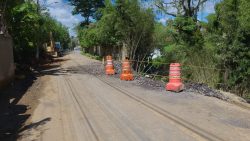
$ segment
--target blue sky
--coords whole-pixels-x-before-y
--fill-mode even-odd
[[[206,18],[209,14],[214,13],[214,5],[220,0],[208,0],[201,8],[199,13],[198,14],[198,20],[203,21],[207,21]],[[164,24],[165,22],[166,24],[166,20],[170,18],[174,18],[173,17],[166,15],[162,15],[158,14],[157,16],[156,14],[156,19],[160,22]],[[166,0],[164,1],[168,1],[170,0]]]
[[[70,35],[72,36],[76,36],[76,34],[74,30],[73,29],[75,25],[76,25],[84,19],[79,15],[72,15],[71,13],[73,9],[73,5],[72,7],[68,2],[68,0],[40,0],[41,5],[47,7],[52,17],[53,17],[69,28]],[[198,19],[203,21],[207,21],[205,17],[209,14],[214,12],[214,6],[217,0],[209,0],[203,7],[200,11],[201,11],[198,16]],[[170,17],[165,15],[157,15],[157,17],[156,19],[160,22],[165,23],[167,19],[171,18]]]
[[[72,15],[73,6],[71,6],[68,2],[68,0],[40,0],[40,4],[43,6],[47,7],[48,10],[52,17],[53,17],[63,24],[64,25],[69,28],[70,35],[72,36],[76,36],[76,34],[73,28],[80,22],[84,19],[79,15]]]

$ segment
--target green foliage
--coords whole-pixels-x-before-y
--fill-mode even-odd
[[[42,16],[43,24],[41,30],[42,30],[42,34],[43,34],[41,39],[43,43],[45,42],[49,42],[50,38],[49,37],[49,33],[52,32],[52,35],[54,39],[54,41],[60,42],[63,48],[65,49],[69,47],[68,45],[70,41],[70,37],[68,32],[68,28],[63,25],[59,22],[52,18],[52,17],[48,15],[44,15]]]
[[[136,54],[141,54],[145,53],[149,55],[152,50],[151,46],[152,36],[154,29],[154,16],[151,9],[142,9],[140,6],[138,1],[124,0],[117,0],[113,5],[110,0],[106,0],[105,4],[105,8],[100,9],[102,16],[100,20],[95,23],[83,28],[79,27],[78,30],[78,36],[83,47],[87,47],[100,46],[104,47],[117,46],[125,45],[128,50],[128,55],[131,59],[136,57]]]
[[[196,17],[196,13],[194,11],[189,14],[188,10],[181,14],[176,13],[175,18],[167,21],[167,25],[163,31],[166,31],[165,36],[165,40],[162,40],[164,46],[161,51],[162,56],[159,58],[163,58],[164,63],[169,63],[178,62],[182,64],[182,71],[183,79],[185,80],[197,82],[204,83],[208,84],[213,87],[217,87],[219,81],[220,75],[219,71],[216,69],[218,61],[217,62],[218,57],[215,55],[216,49],[209,41],[213,37],[207,37],[206,30],[205,30],[209,24],[216,24],[215,22],[207,24],[203,22],[197,21]],[[214,20],[214,17],[210,16],[210,21]],[[167,69],[164,71],[168,71],[168,67],[162,68],[160,69]],[[198,65],[200,67],[194,67]],[[215,30],[214,28],[210,30]],[[165,9],[167,12],[169,11]]]
[[[92,27],[86,28],[77,27],[79,28],[78,31],[78,37],[80,41],[80,44],[83,48],[87,48],[92,47],[96,45],[98,45],[99,41],[99,36],[97,28]]]
[[[110,10],[110,15],[114,15],[115,18],[111,19],[110,20],[114,23],[113,32],[113,38],[127,47],[128,53],[128,57],[132,59],[136,59],[136,54],[140,54],[142,55],[146,53],[150,53],[151,47],[152,36],[154,29],[154,16],[151,9],[144,9],[140,8],[139,2],[137,0],[133,1],[127,0],[117,0],[113,6],[114,10]]]
[[[169,21],[169,27],[170,31],[168,32],[171,32],[174,40],[175,40],[176,43],[181,44],[184,46],[186,46],[188,52],[189,50],[192,52],[196,50],[200,50],[204,43],[203,38],[201,34],[199,26],[195,20],[191,17],[187,17],[177,16],[173,21]]]
[[[155,49],[161,50],[161,55],[154,59],[152,59],[152,63],[146,63],[142,65],[136,64],[140,70],[146,70],[140,68],[144,65],[152,65],[153,71],[164,75],[168,70],[168,66],[158,62],[170,63],[177,62],[182,64],[183,76],[185,80],[204,83],[216,88],[222,88],[233,91],[242,96],[249,97],[250,75],[250,25],[249,21],[250,17],[250,3],[246,0],[223,0],[215,6],[215,13],[208,16],[208,23],[197,21],[197,13],[202,4],[196,6],[190,1],[191,6],[185,10],[185,5],[177,1],[173,1],[177,8],[176,13],[172,13],[175,18],[168,20],[166,26],[154,22],[154,16],[151,9],[142,8],[137,0],[118,0],[114,1],[106,0],[104,8],[94,10],[101,13],[101,18],[85,27],[78,27],[78,35],[81,45],[86,48],[90,48],[96,46],[106,47],[121,46],[127,47],[130,59],[143,60],[150,58]],[[165,9],[164,5],[158,5],[160,9],[165,10],[166,13],[171,15],[169,9]],[[159,4],[164,1],[158,0]]]
[[[17,60],[27,62],[33,58],[34,58],[35,54],[35,47],[37,42],[38,37],[37,33],[39,26],[39,22],[41,19],[39,15],[38,15],[36,11],[37,7],[34,3],[24,3],[19,5],[18,5],[12,9],[12,18],[13,16],[11,23],[11,31],[10,31],[13,38],[15,44],[14,48],[15,54],[14,53],[16,62]]]
[[[250,64],[250,41],[248,40],[250,37],[250,25],[249,21],[250,17],[250,3],[246,0],[223,0],[215,6],[215,13],[208,16],[208,23],[197,22],[192,16],[188,16],[178,15],[172,20],[167,21],[167,25],[165,28],[167,31],[169,36],[162,51],[162,57],[166,58],[164,62],[173,62],[177,61],[183,64],[183,72],[184,78],[192,81],[206,83],[213,87],[224,88],[235,92],[242,96],[246,96],[249,95],[249,88],[250,84],[249,82],[250,76],[249,72]]]
[[[81,54],[88,57],[92,59],[98,60],[102,60],[102,57],[95,55],[94,55],[87,53],[81,52]]]
[[[204,47],[204,38],[201,32],[201,30],[198,23],[192,17],[188,17],[178,16],[175,19],[167,21],[167,25],[165,29],[167,32],[168,36],[168,40],[166,40],[165,45],[162,51],[162,55],[167,60],[164,62],[170,63],[175,62],[179,62],[179,63],[191,66],[195,65],[196,66],[206,66],[209,62],[208,58],[204,58],[204,57],[207,52],[205,48]],[[183,76],[188,79],[200,82],[208,81],[201,77],[199,73],[196,68],[186,67],[183,66]],[[212,77],[208,75],[213,73],[206,70],[207,77]]]
[[[250,49],[250,43],[248,39],[250,38],[250,26],[249,22],[247,22],[250,18],[249,11],[250,5],[247,0],[237,1],[239,0],[225,0],[220,3],[216,5],[216,13],[209,16],[208,30],[210,33],[209,35],[213,44],[216,48],[216,53],[218,57],[219,63],[221,67],[225,71],[221,71],[221,82],[225,84],[224,88],[228,89],[233,90],[238,93],[242,96],[245,96],[250,93],[249,87],[250,85],[249,78],[250,80],[250,75],[249,71],[250,65],[250,59],[249,55]]]
[[[153,36],[152,46],[154,46],[154,48],[159,49],[162,51],[164,47],[168,45],[170,42],[171,44],[172,38],[171,39],[170,34],[167,29],[166,26],[162,25],[164,24],[159,23],[155,23],[154,27],[154,31]]]
[[[82,25],[87,25],[91,22],[91,18],[92,18],[96,20],[100,19],[101,15],[99,11],[98,12],[99,8],[101,8],[105,6],[104,4],[104,0],[69,0],[72,5],[75,6],[73,12],[71,13],[76,14],[81,14],[82,18],[83,16],[85,20],[82,23]]]
[[[240,26],[241,26],[243,30],[247,31],[249,35],[250,29],[250,25],[249,20],[250,22],[250,15],[249,17],[250,13],[250,2],[247,0],[242,0],[240,1],[239,10],[239,15],[238,20],[239,18]]]
[[[6,11],[8,11],[5,17],[7,22],[8,30],[13,38],[14,44],[14,50],[15,62],[22,64],[25,63],[29,63],[33,62],[36,53],[36,49],[37,45],[41,50],[41,45],[49,41],[49,33],[52,32],[54,37],[56,41],[60,41],[65,49],[67,48],[70,40],[69,36],[68,29],[58,22],[49,16],[47,13],[43,14],[37,9],[39,9],[35,3],[31,1],[20,1],[14,0],[8,3]]]

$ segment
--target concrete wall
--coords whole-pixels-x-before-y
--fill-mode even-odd
[[[6,85],[11,81],[14,76],[14,72],[15,68],[14,61],[13,53],[12,38],[10,37],[5,37],[4,35],[0,35],[0,88],[1,88]]]

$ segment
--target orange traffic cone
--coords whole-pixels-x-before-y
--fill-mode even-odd
[[[167,83],[166,88],[167,89],[165,90],[178,92],[184,89],[184,86],[181,80],[181,71],[180,73],[181,69],[180,66],[182,66],[178,63],[172,63],[170,64],[169,79],[169,83]]]
[[[131,69],[130,64],[128,59],[125,59],[122,64],[122,72],[120,76],[120,79],[123,80],[130,81],[134,79],[133,76]]]
[[[112,60],[112,56],[108,55],[107,57],[106,55],[106,61],[107,61],[106,65],[105,69],[106,67],[106,74],[109,75],[114,75],[115,73],[115,72]]]

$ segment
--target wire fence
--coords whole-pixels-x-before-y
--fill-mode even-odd
[[[160,62],[156,61],[143,61],[133,60],[129,60],[129,62],[144,63],[152,64],[163,65],[170,65],[171,63]],[[181,66],[186,67],[188,67],[200,69],[204,69],[217,70],[225,70],[227,69],[215,68],[200,66],[198,66],[185,64],[181,64]]]
[[[221,82],[219,76],[219,72],[224,71],[227,69],[216,68],[214,67],[198,66],[186,64],[181,64],[182,72],[181,70],[182,74],[181,78],[184,82],[197,83],[203,83],[208,85],[209,86],[214,87],[218,87],[228,85],[225,83]],[[152,79],[162,80],[167,82],[169,78],[169,70],[164,70],[166,71],[160,74],[154,73],[149,73],[141,71],[140,73],[140,71],[133,75],[136,77],[139,76],[146,76]],[[159,65],[166,66],[165,68],[169,68],[169,67],[171,63],[168,63],[156,61],[145,61],[133,60],[129,60],[129,62],[134,64],[139,63],[145,64],[149,69],[150,67],[151,66],[155,64],[159,66]],[[190,74],[194,77],[187,77],[187,74]],[[118,61],[121,63],[122,63],[122,61]],[[151,65],[149,65],[147,66],[147,64],[149,64]]]
[[[232,85],[229,80],[229,75],[230,71],[229,69],[219,68],[213,63],[209,63],[204,58],[200,60],[199,59],[197,63],[201,65],[194,65],[191,63],[196,63],[194,62],[190,62],[191,64],[183,63],[181,63],[181,80],[185,83],[202,85],[206,85],[210,87],[223,90],[232,92],[237,94],[242,97],[250,97],[249,90],[245,85],[246,84],[242,85],[241,84],[237,85]],[[135,70],[134,76],[137,77],[143,76],[147,78],[158,80],[162,81],[167,83],[169,80],[169,68],[171,63],[165,62],[148,60],[148,61],[133,60],[129,60],[129,61],[133,66],[134,68],[139,66],[138,65],[138,64],[147,68],[139,69],[140,71]],[[152,66],[156,66],[155,67],[153,71],[148,71]],[[115,61],[117,62],[122,64],[122,61]],[[123,67],[118,65],[118,68]]]

